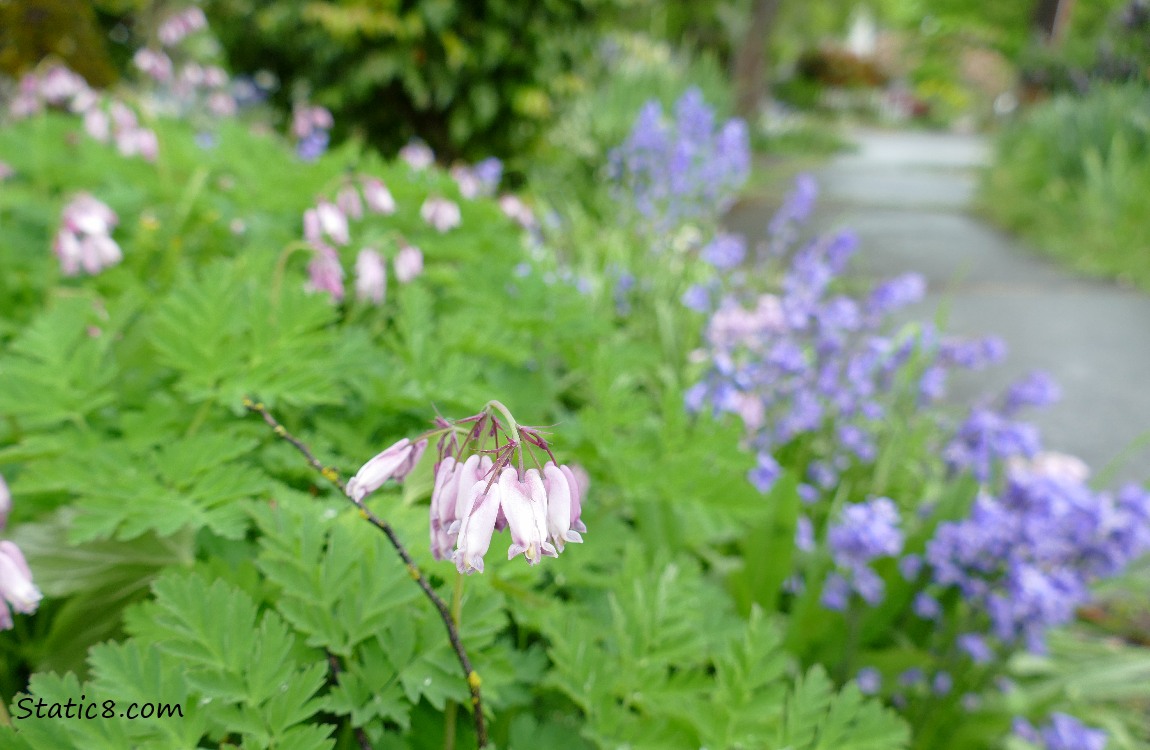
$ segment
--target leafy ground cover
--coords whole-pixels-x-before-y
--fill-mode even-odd
[[[746,183],[751,161],[748,126],[719,114],[698,89],[636,107],[618,139],[594,149],[566,202],[551,183],[505,193],[497,160],[440,168],[427,146],[413,141],[391,160],[352,142],[326,149],[332,114],[302,102],[286,136],[242,113],[232,82],[213,73],[181,87],[188,63],[155,49],[136,60],[153,89],[101,97],[61,69],[44,68],[17,88],[0,135],[0,292],[0,514],[0,626],[0,743],[9,748],[240,747],[310,748],[523,746],[673,748],[1145,748],[1150,658],[1138,647],[1072,627],[1098,580],[1111,581],[1150,546],[1150,498],[1143,488],[1096,489],[1078,460],[1046,452],[1024,414],[1057,398],[1057,386],[1037,373],[957,414],[938,406],[951,370],[986,368],[1006,354],[997,339],[957,340],[925,323],[896,326],[890,314],[924,292],[913,273],[859,291],[840,280],[859,243],[849,232],[817,238],[806,229],[818,186],[802,175],[757,244],[721,232],[718,221]],[[187,16],[176,31],[199,33],[199,19]],[[561,158],[538,174],[562,175]]]

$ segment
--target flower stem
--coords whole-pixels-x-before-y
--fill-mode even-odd
[[[448,701],[445,708],[444,723],[445,732],[444,741],[444,750],[455,750],[456,732],[457,704],[453,701]],[[456,627],[459,628],[461,624],[463,589],[465,580],[463,574],[456,574],[452,600],[451,615]]]
[[[434,590],[390,524],[373,513],[362,501],[358,502],[346,495],[346,486],[335,469],[321,463],[307,445],[286,430],[268,411],[265,405],[245,396],[243,404],[246,409],[259,415],[278,437],[286,441],[304,456],[309,465],[340,490],[344,497],[356,507],[362,517],[386,536],[404,564],[407,571],[436,610],[447,631],[449,641],[456,654],[470,692],[478,748],[483,749],[488,743],[488,738],[480,691],[481,681],[471,662],[463,645],[452,611],[447,604]]]

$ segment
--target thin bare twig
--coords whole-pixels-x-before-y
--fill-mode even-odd
[[[474,669],[463,645],[449,607],[435,592],[399,538],[391,525],[377,516],[364,504],[349,497],[346,492],[346,486],[335,469],[320,462],[306,444],[291,434],[269,413],[264,404],[245,397],[243,404],[246,409],[259,415],[278,437],[288,442],[302,454],[312,468],[337,487],[345,498],[359,510],[361,516],[385,535],[405,565],[408,573],[437,611],[447,631],[449,640],[461,666],[470,692],[475,726],[479,748],[484,748],[488,743],[487,731],[483,713],[480,689],[481,681],[478,674]]]

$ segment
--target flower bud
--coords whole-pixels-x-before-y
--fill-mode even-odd
[[[423,255],[418,248],[411,246],[405,246],[400,249],[395,258],[394,265],[396,277],[400,283],[408,283],[423,272]]]
[[[458,205],[451,201],[440,197],[433,196],[426,199],[420,210],[421,218],[439,232],[444,233],[460,225],[461,221],[461,213]]]
[[[0,541],[0,598],[7,602],[16,612],[27,614],[35,612],[42,597],[41,593],[32,582],[32,574],[19,548],[11,541]]]
[[[361,502],[366,495],[377,490],[390,479],[402,479],[413,466],[413,454],[417,453],[421,454],[426,445],[426,441],[421,441],[422,449],[411,443],[408,438],[403,438],[368,461],[346,485],[347,495],[357,503]]]
[[[363,180],[362,184],[364,199],[370,211],[384,215],[390,215],[396,212],[396,203],[389,190],[381,180],[373,177],[368,177]]]
[[[386,296],[386,267],[381,257],[374,249],[364,249],[358,254],[355,267],[356,275],[356,294],[358,299],[379,305],[383,303]]]

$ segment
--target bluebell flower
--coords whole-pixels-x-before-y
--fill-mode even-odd
[[[1009,415],[1024,407],[1045,407],[1055,402],[1061,398],[1061,389],[1049,374],[1035,370],[1013,384],[1007,392],[1004,413]]]
[[[720,233],[703,248],[701,255],[703,260],[720,270],[729,270],[738,266],[744,259],[746,254],[745,241],[742,236],[726,233]]]
[[[309,162],[317,160],[326,151],[329,144],[330,137],[327,131],[323,130],[314,130],[299,141],[296,147],[297,155],[302,161]]]
[[[882,680],[881,673],[876,669],[872,667],[864,667],[857,672],[856,679],[856,683],[861,693],[865,695],[875,695],[880,691]]]
[[[682,304],[689,309],[699,312],[707,312],[710,308],[710,296],[706,288],[696,283],[687,289],[682,298]]]
[[[757,466],[748,472],[748,479],[761,493],[766,494],[774,485],[781,473],[781,469],[775,458],[768,453],[760,452],[757,456]]]
[[[798,550],[805,552],[810,552],[814,550],[815,546],[814,532],[811,520],[806,516],[801,516],[797,519],[795,535],[795,545]]]
[[[1089,728],[1073,716],[1058,712],[1051,714],[1049,723],[1038,730],[1024,719],[1016,716],[1012,728],[1015,735],[1031,743],[1040,745],[1045,750],[1104,750],[1107,744],[1108,736],[1105,731]]]

